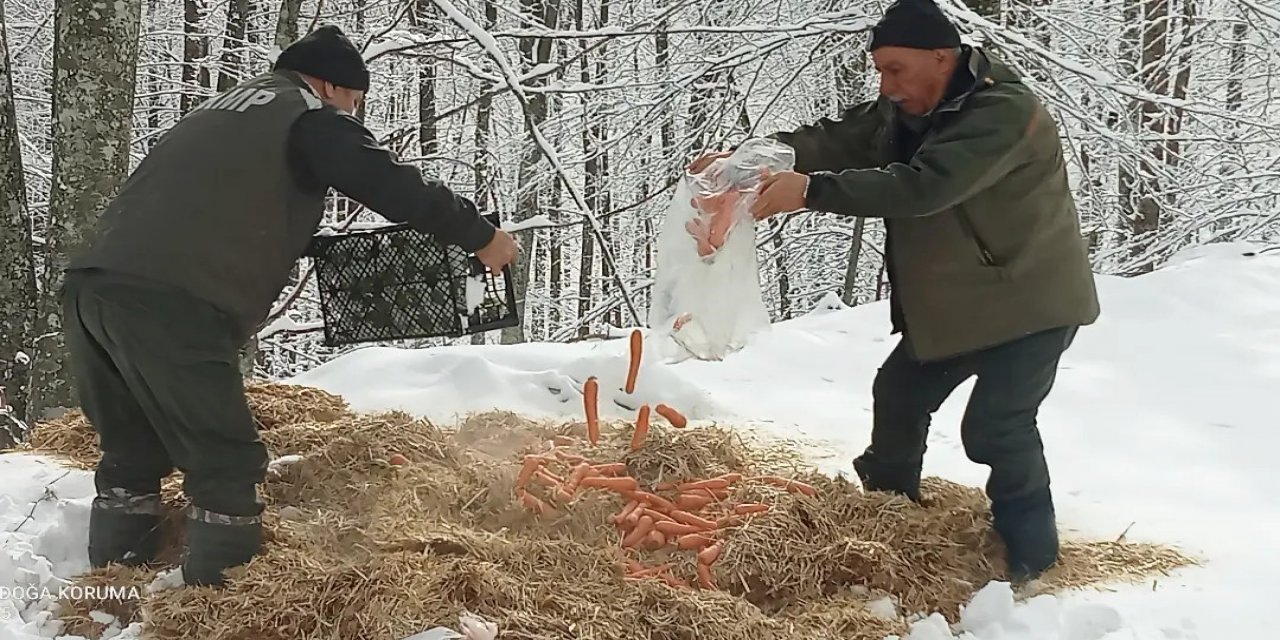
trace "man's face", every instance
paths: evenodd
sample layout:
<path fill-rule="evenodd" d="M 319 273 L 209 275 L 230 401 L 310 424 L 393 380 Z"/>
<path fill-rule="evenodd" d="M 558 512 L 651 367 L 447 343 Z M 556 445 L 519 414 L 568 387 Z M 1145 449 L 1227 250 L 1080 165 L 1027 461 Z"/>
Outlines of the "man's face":
<path fill-rule="evenodd" d="M 900 47 L 886 46 L 872 52 L 873 61 L 880 76 L 880 93 L 894 101 L 900 109 L 909 114 L 918 116 L 929 112 L 941 102 L 953 68 L 952 62 L 954 55 L 947 50 L 924 50 Z"/>
<path fill-rule="evenodd" d="M 320 96 L 324 102 L 353 116 L 357 113 L 364 98 L 364 92 L 357 90 L 338 86 L 328 82 L 324 82 L 317 88 Z"/>

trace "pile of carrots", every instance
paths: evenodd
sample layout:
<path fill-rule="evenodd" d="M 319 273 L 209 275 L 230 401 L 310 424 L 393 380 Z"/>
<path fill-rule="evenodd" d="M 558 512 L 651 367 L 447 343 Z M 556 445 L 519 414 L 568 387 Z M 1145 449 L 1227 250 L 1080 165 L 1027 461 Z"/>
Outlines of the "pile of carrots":
<path fill-rule="evenodd" d="M 813 497 L 818 492 L 810 485 L 778 476 L 768 475 L 748 478 L 739 473 L 728 473 L 714 478 L 659 484 L 651 488 L 642 487 L 636 479 L 626 474 L 626 464 L 621 462 L 591 462 L 583 456 L 557 448 L 551 455 L 526 455 L 515 482 L 515 492 L 524 508 L 539 514 L 552 512 L 551 502 L 569 505 L 582 490 L 600 490 L 618 493 L 625 506 L 610 518 L 618 530 L 621 547 L 628 556 L 638 550 L 653 551 L 665 548 L 695 553 L 697 562 L 697 585 L 704 589 L 716 589 L 712 568 L 724 550 L 724 533 L 770 511 L 770 505 L 759 503 L 730 504 L 730 488 L 742 482 L 761 482 Z M 621 567 L 625 577 L 631 579 L 660 579 L 673 586 L 689 588 L 689 583 L 672 573 L 671 563 L 647 567 L 629 557 Z M 589 441 L 595 446 L 599 440 L 598 407 L 598 381 L 592 376 L 584 385 L 585 409 Z M 641 353 L 641 333 L 635 330 L 631 335 L 631 358 L 625 389 L 628 394 L 634 392 Z M 639 410 L 630 446 L 633 451 L 641 447 L 649 428 L 650 407 L 644 404 Z M 678 411 L 660 403 L 655 410 L 677 428 L 684 428 L 688 422 Z M 530 489 L 533 484 L 542 485 L 542 498 Z"/>

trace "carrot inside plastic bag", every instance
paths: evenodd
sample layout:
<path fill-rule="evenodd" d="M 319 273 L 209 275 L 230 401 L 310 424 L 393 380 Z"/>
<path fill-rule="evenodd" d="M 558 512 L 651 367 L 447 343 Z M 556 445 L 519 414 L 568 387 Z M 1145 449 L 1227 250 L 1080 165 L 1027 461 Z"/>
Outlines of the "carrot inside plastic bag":
<path fill-rule="evenodd" d="M 667 357 L 693 357 L 709 360 L 720 359 L 744 345 L 746 337 L 769 324 L 769 315 L 763 303 L 756 252 L 756 227 L 749 211 L 766 170 L 781 171 L 794 167 L 794 152 L 790 147 L 770 139 L 751 139 L 739 146 L 732 155 L 715 161 L 698 174 L 686 174 L 678 185 L 658 238 L 656 268 L 649 325 L 664 342 L 662 353 Z"/>

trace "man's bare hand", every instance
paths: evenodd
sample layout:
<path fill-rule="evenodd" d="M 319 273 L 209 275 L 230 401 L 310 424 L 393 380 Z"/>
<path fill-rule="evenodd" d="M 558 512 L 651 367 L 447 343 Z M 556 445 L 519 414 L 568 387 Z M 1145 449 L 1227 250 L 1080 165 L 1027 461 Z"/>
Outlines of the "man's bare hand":
<path fill-rule="evenodd" d="M 476 257 L 493 273 L 497 273 L 504 267 L 514 262 L 518 254 L 518 246 L 510 234 L 502 230 L 498 229 L 489 243 L 481 249 L 475 252 Z"/>
<path fill-rule="evenodd" d="M 718 159 L 729 157 L 733 152 L 721 151 L 719 152 L 710 152 L 701 156 L 692 162 L 687 168 L 688 172 L 694 174 L 700 173 Z"/>
<path fill-rule="evenodd" d="M 773 173 L 766 170 L 764 177 L 760 184 L 757 197 L 751 208 L 751 213 L 757 221 L 782 213 L 789 213 L 805 208 L 805 196 L 809 180 L 808 176 L 792 171 L 785 171 Z"/>

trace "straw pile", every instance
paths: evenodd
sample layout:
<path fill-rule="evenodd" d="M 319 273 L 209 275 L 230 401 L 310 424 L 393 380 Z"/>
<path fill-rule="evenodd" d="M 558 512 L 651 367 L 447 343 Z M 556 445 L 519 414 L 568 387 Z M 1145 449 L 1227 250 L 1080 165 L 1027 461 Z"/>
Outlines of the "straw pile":
<path fill-rule="evenodd" d="M 926 481 L 926 505 L 861 491 L 854 485 L 807 471 L 790 451 L 760 446 L 724 428 L 675 428 L 655 420 L 643 446 L 633 452 L 628 424 L 603 424 L 599 445 L 589 445 L 585 423 L 536 423 L 508 413 L 482 413 L 448 430 L 398 412 L 357 416 L 329 397 L 286 387 L 258 392 L 275 403 L 262 435 L 274 455 L 299 454 L 303 460 L 284 467 L 264 486 L 270 541 L 263 555 L 233 573 L 228 588 L 163 590 L 138 603 L 107 603 L 126 621 L 144 619 L 153 638 L 343 638 L 400 639 L 437 625 L 451 626 L 464 609 L 498 623 L 501 638 L 761 640 L 828 637 L 875 640 L 907 630 L 903 618 L 875 616 L 866 604 L 887 595 L 895 599 L 901 613 L 940 611 L 952 620 L 975 591 L 1004 571 L 981 491 L 934 479 Z M 610 519 L 626 501 L 608 490 L 580 491 L 571 502 L 540 516 L 523 507 L 514 486 L 525 454 L 578 453 L 593 462 L 625 462 L 626 472 L 646 487 L 733 472 L 751 477 L 774 473 L 805 482 L 818 490 L 814 498 L 760 482 L 739 482 L 729 490 L 731 502 L 760 502 L 771 508 L 724 533 L 722 554 L 714 566 L 715 589 L 697 589 L 693 552 L 641 548 L 632 559 L 646 565 L 670 563 L 674 574 L 695 587 L 676 588 L 660 580 L 626 578 L 619 532 Z M 1050 590 L 1116 580 L 1137 580 L 1194 562 L 1176 551 L 1143 544 L 1066 542 L 1061 566 L 1044 578 Z M 104 627 L 86 615 L 101 603 L 67 602 L 69 631 L 95 639 Z M 70 445 L 66 455 L 84 460 L 82 443 L 65 433 L 75 421 L 44 425 L 44 444 Z M 145 585 L 155 572 L 113 570 L 92 572 L 86 582 Z M 166 489 L 166 504 L 182 505 L 172 478 Z M 169 562 L 180 555 L 180 535 L 170 537 Z M 318 398 L 326 409 L 306 404 Z"/>

